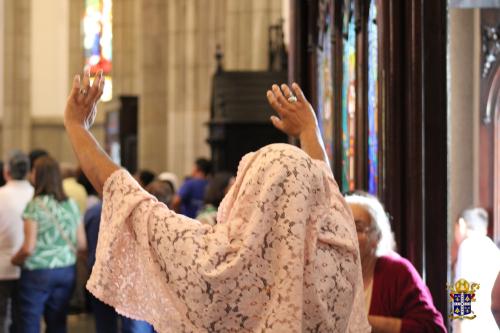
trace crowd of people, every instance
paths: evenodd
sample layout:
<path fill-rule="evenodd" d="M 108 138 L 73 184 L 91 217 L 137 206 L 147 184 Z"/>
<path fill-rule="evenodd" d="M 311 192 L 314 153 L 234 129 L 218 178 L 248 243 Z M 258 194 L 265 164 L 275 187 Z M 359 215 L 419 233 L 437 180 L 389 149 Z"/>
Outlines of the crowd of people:
<path fill-rule="evenodd" d="M 10 152 L 3 165 L 4 185 L 0 187 L 0 332 L 39 332 L 42 318 L 48 332 L 67 332 L 67 313 L 72 302 L 83 304 L 94 313 L 97 332 L 292 332 L 446 332 L 446 323 L 434 305 L 429 290 L 413 265 L 398 254 L 387 213 L 376 197 L 359 190 L 343 197 L 334 179 L 318 128 L 314 112 L 299 86 L 275 85 L 266 93 L 269 102 L 278 115 L 270 118 L 276 128 L 299 139 L 301 148 L 285 144 L 269 145 L 242 158 L 236 175 L 226 172 L 213 172 L 211 162 L 203 158 L 195 160 L 191 174 L 180 184 L 174 173 L 165 172 L 158 174 L 143 168 L 132 175 L 112 162 L 89 133 L 105 78 L 99 74 L 92 85 L 87 71 L 82 80 L 76 76 L 65 112 L 65 126 L 81 169 L 60 164 L 45 151 L 36 150 L 27 155 L 19 151 Z M 457 229 L 462 230 L 456 278 L 482 279 L 486 273 L 475 267 L 469 276 L 463 271 L 474 266 L 474 257 L 466 264 L 466 247 L 495 254 L 496 246 L 487 240 L 484 210 L 465 210 Z M 493 285 L 500 268 L 490 266 L 492 279 L 484 289 L 498 291 Z M 495 325 L 491 317 L 488 325 Z"/>

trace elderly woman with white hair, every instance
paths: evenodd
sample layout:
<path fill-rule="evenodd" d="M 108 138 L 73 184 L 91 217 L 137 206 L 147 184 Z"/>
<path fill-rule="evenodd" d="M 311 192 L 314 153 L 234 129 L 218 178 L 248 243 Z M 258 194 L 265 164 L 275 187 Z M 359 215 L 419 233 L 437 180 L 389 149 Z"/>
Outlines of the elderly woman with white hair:
<path fill-rule="evenodd" d="M 355 222 L 359 244 L 365 293 L 365 303 L 369 321 L 372 327 L 372 332 L 446 332 L 441 314 L 435 309 L 430 292 L 418 273 L 410 262 L 393 251 L 395 243 L 387 215 L 381 203 L 376 197 L 361 191 L 357 191 L 345 198 L 352 211 Z"/>

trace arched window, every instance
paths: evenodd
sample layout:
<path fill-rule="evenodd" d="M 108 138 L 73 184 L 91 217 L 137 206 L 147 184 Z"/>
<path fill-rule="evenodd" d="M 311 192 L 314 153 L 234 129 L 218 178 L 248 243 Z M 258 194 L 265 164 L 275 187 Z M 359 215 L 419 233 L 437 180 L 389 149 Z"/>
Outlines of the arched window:
<path fill-rule="evenodd" d="M 332 14 L 332 2 L 329 0 L 319 0 L 318 38 L 317 59 L 317 95 L 316 110 L 320 128 L 325 144 L 327 154 L 331 162 L 333 161 L 334 142 L 333 137 L 334 133 L 333 126 L 333 79 L 332 38 L 333 19 Z"/>
<path fill-rule="evenodd" d="M 367 110 L 368 126 L 368 133 L 367 137 L 368 141 L 367 147 L 368 157 L 368 191 L 372 194 L 376 195 L 378 190 L 378 140 L 379 130 L 378 117 L 379 113 L 378 102 L 378 44 L 377 11 L 376 0 L 371 0 L 370 3 L 367 27 L 368 53 L 368 106 Z"/>
<path fill-rule="evenodd" d="M 97 74 L 99 70 L 103 70 L 106 82 L 104 91 L 101 100 L 106 101 L 110 101 L 112 97 L 112 80 L 111 76 L 112 66 L 112 0 L 85 0 L 85 15 L 82 22 L 83 28 L 83 42 L 85 58 L 85 65 L 90 68 L 91 75 Z"/>
<path fill-rule="evenodd" d="M 342 97 L 341 112 L 342 172 L 341 182 L 343 191 L 351 191 L 356 188 L 355 179 L 355 166 L 356 160 L 355 156 L 356 138 L 356 46 L 356 39 L 355 18 L 354 14 L 355 8 L 354 1 L 350 1 L 350 5 L 344 9 L 343 26 L 343 32 L 344 38 L 342 60 Z"/>

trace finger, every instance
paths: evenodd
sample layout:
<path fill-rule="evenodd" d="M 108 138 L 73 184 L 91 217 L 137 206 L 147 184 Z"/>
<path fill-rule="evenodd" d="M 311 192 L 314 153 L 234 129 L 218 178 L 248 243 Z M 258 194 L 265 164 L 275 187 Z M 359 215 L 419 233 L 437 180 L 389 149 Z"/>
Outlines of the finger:
<path fill-rule="evenodd" d="M 77 99 L 78 102 L 81 103 L 85 101 L 88 93 L 89 91 L 90 75 L 90 71 L 89 68 L 85 68 L 87 69 L 84 69 L 83 79 L 81 83 L 79 94 L 79 96 Z"/>
<path fill-rule="evenodd" d="M 74 79 L 73 80 L 72 87 L 69 98 L 75 100 L 77 99 L 79 94 L 80 88 L 80 75 L 75 75 Z"/>
<path fill-rule="evenodd" d="M 285 97 L 288 98 L 292 96 L 293 96 L 293 94 L 289 87 L 287 86 L 289 85 L 283 84 L 281 85 L 281 89 L 283 92 Z"/>
<path fill-rule="evenodd" d="M 98 92 L 97 102 L 100 99 L 103 94 L 104 89 L 105 85 L 105 76 L 103 75 L 100 80 L 98 88 L 99 88 L 99 94 Z"/>
<path fill-rule="evenodd" d="M 85 102 L 93 104 L 97 102 L 97 100 L 99 92 L 99 86 L 102 79 L 102 71 L 101 69 L 94 79 L 92 85 L 89 89 Z"/>
<path fill-rule="evenodd" d="M 278 129 L 284 132 L 284 125 L 282 121 L 277 117 L 275 116 L 271 116 L 270 119 L 273 125 Z"/>
<path fill-rule="evenodd" d="M 282 92 L 278 85 L 274 84 L 272 87 L 272 90 L 277 100 L 283 107 L 288 105 L 289 103 L 285 97 L 284 97 Z"/>
<path fill-rule="evenodd" d="M 284 111 L 285 111 L 281 105 L 277 100 L 274 93 L 272 91 L 268 90 L 266 95 L 269 103 L 274 110 L 281 116 L 283 116 Z"/>
<path fill-rule="evenodd" d="M 302 90 L 298 84 L 294 82 L 292 85 L 292 88 L 297 98 L 300 102 L 302 102 L 306 103 L 307 101 Z"/>

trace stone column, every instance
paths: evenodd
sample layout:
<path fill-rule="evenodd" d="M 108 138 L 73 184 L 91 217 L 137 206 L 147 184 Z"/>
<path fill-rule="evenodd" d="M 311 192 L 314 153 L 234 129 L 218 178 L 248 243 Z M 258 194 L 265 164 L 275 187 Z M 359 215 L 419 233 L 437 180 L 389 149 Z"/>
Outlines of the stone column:
<path fill-rule="evenodd" d="M 71 84 L 75 75 L 83 72 L 83 68 L 85 60 L 84 58 L 83 39 L 83 32 L 81 28 L 82 18 L 85 13 L 85 2 L 78 0 L 69 0 L 69 41 L 68 43 L 69 47 L 68 82 Z"/>
<path fill-rule="evenodd" d="M 224 50 L 227 70 L 266 70 L 268 66 L 268 29 L 270 25 L 277 24 L 282 17 L 282 9 L 283 5 L 282 1 L 255 0 L 251 1 L 242 0 L 226 1 L 226 9 L 227 21 Z"/>
<path fill-rule="evenodd" d="M 18 148 L 27 151 L 30 149 L 30 121 L 31 117 L 30 112 L 31 88 L 30 72 L 31 44 L 31 0 L 18 0 L 14 1 L 5 1 L 4 14 L 4 78 L 4 106 L 2 140 L 3 154 L 14 148 Z"/>
<path fill-rule="evenodd" d="M 135 0 L 121 0 L 113 2 L 113 68 L 112 72 L 113 82 L 113 96 L 116 97 L 120 95 L 138 95 L 140 90 L 140 72 L 141 65 L 139 57 L 141 51 L 139 34 L 140 32 L 141 6 L 150 7 L 149 0 L 142 5 L 143 1 Z"/>
<path fill-rule="evenodd" d="M 165 169 L 167 151 L 164 139 L 167 126 L 167 98 L 170 94 L 167 90 L 166 75 L 167 57 L 166 53 L 167 35 L 167 1 L 161 0 L 143 0 L 140 7 L 141 19 L 138 44 L 131 47 L 137 47 L 141 50 L 137 60 L 140 66 L 140 72 L 135 75 L 133 69 L 129 69 L 130 83 L 125 82 L 124 88 L 134 92 L 134 80 L 139 80 L 139 116 L 138 145 L 139 167 L 151 169 L 156 172 L 161 172 Z"/>

